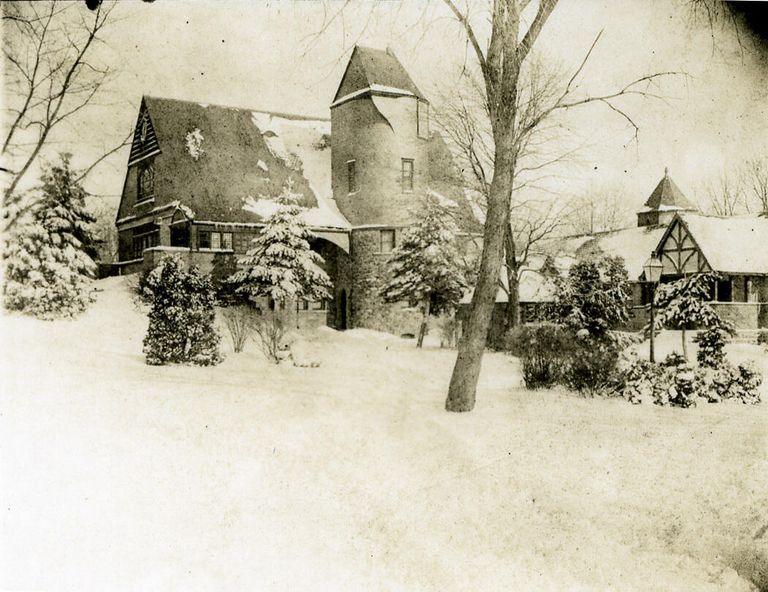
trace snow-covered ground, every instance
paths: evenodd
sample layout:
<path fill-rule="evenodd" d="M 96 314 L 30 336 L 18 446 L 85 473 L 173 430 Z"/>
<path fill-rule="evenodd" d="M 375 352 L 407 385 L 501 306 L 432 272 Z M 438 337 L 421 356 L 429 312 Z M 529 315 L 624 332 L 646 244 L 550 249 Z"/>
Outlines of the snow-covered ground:
<path fill-rule="evenodd" d="M 99 300 L 77 321 L 48 323 L 17 317 L 2 317 L 3 364 L 0 433 L 2 540 L 0 547 L 0 589 L 104 591 L 111 590 L 750 590 L 749 579 L 768 590 L 768 405 L 712 404 L 687 410 L 631 405 L 619 400 L 583 399 L 562 391 L 529 392 L 522 388 L 515 360 L 497 353 L 485 356 L 476 410 L 469 414 L 447 414 L 442 407 L 455 352 L 433 348 L 417 351 L 410 341 L 356 329 L 343 334 L 321 329 L 312 338 L 323 366 L 315 369 L 268 365 L 253 346 L 214 368 L 148 367 L 140 352 L 147 319 L 133 304 L 123 277 L 99 281 Z M 737 356 L 758 356 L 757 347 L 737 344 Z"/>

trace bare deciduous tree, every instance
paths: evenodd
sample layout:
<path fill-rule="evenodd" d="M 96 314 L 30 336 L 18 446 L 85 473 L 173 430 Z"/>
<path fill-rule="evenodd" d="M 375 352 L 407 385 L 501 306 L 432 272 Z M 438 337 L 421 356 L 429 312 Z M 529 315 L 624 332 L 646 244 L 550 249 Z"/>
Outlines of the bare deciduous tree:
<path fill-rule="evenodd" d="M 768 158 L 756 158 L 749 159 L 744 165 L 742 171 L 742 181 L 744 185 L 748 200 L 762 213 L 768 215 Z"/>
<path fill-rule="evenodd" d="M 2 152 L 4 169 L 9 176 L 3 199 L 6 228 L 10 227 L 31 204 L 25 202 L 25 196 L 18 191 L 20 183 L 41 154 L 55 129 L 91 103 L 103 89 L 111 74 L 110 69 L 93 59 L 94 49 L 100 41 L 99 35 L 107 24 L 114 6 L 101 4 L 92 12 L 80 3 L 53 1 L 6 2 L 2 4 L 3 36 L 3 49 L 5 65 L 5 92 L 8 127 L 4 131 Z M 81 179 L 100 162 L 128 142 L 126 137 L 117 147 L 108 151 L 81 174 Z"/>
<path fill-rule="evenodd" d="M 483 248 L 477 282 L 471 303 L 469 317 L 463 332 L 446 402 L 446 409 L 450 411 L 469 411 L 474 407 L 477 382 L 505 252 L 516 253 L 510 219 L 515 182 L 522 169 L 519 165 L 527 149 L 536 139 L 536 132 L 552 120 L 556 113 L 591 103 L 601 103 L 623 118 L 632 127 L 634 138 L 640 130 L 619 100 L 628 96 L 659 97 L 653 90 L 658 79 L 674 72 L 660 72 L 640 77 L 611 93 L 595 96 L 577 93 L 578 79 L 599 40 L 599 34 L 572 75 L 558 80 L 560 84 L 552 85 L 552 78 L 538 78 L 539 84 L 525 84 L 525 66 L 543 28 L 557 4 L 557 0 L 540 0 L 527 29 L 522 14 L 530 0 L 492 0 L 491 5 L 491 31 L 487 46 L 483 49 L 467 10 L 462 10 L 454 0 L 443 0 L 454 16 L 462 25 L 482 73 L 482 91 L 490 122 L 493 155 L 492 170 L 485 172 L 487 188 L 487 212 L 483 234 Z M 537 163 L 535 167 L 543 167 L 547 163 Z"/>
<path fill-rule="evenodd" d="M 632 210 L 626 202 L 620 192 L 609 187 L 601 187 L 590 189 L 585 193 L 571 200 L 568 205 L 567 212 L 567 224 L 571 232 L 575 234 L 591 234 L 624 228 L 631 219 Z"/>

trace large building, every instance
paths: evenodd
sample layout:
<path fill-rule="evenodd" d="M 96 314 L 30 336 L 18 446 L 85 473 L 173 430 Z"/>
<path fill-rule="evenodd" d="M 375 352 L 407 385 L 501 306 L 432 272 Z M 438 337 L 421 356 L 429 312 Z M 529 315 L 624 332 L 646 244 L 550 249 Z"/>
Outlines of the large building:
<path fill-rule="evenodd" d="M 380 295 L 388 256 L 413 218 L 421 196 L 431 194 L 453 208 L 467 237 L 479 229 L 449 151 L 441 137 L 430 130 L 430 104 L 392 52 L 356 46 L 330 106 L 330 120 L 145 96 L 141 102 L 116 223 L 119 236 L 118 264 L 124 274 L 153 267 L 169 251 L 220 277 L 231 273 L 238 257 L 245 253 L 275 205 L 274 199 L 288 183 L 303 196 L 304 217 L 318 238 L 312 247 L 321 253 L 334 286 L 332 301 L 295 303 L 301 314 L 340 329 L 357 326 L 402 333 L 415 331 L 419 314 L 403 305 L 385 305 Z"/>
<path fill-rule="evenodd" d="M 715 272 L 719 278 L 713 288 L 712 303 L 720 316 L 731 321 L 738 329 L 747 330 L 768 327 L 768 218 L 766 214 L 730 217 L 707 216 L 700 213 L 666 171 L 638 213 L 635 227 L 587 235 L 570 236 L 554 239 L 547 243 L 524 274 L 526 281 L 521 284 L 520 297 L 524 319 L 535 320 L 540 310 L 553 300 L 556 289 L 551 278 L 537 272 L 547 254 L 554 257 L 562 274 L 576 261 L 605 256 L 617 256 L 623 258 L 632 286 L 632 318 L 629 328 L 640 329 L 646 324 L 649 293 L 643 270 L 644 263 L 655 253 L 663 263 L 661 282 L 668 282 L 689 274 L 701 272 Z M 500 291 L 497 301 L 502 309 L 506 302 L 506 296 Z"/>

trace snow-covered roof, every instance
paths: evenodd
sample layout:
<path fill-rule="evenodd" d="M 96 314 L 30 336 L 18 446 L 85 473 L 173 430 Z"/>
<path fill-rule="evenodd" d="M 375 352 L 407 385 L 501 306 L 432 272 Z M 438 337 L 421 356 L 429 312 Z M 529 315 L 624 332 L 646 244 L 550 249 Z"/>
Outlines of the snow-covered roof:
<path fill-rule="evenodd" d="M 714 271 L 727 273 L 746 274 L 768 274 L 768 217 L 760 216 L 726 217 L 707 216 L 698 214 L 685 213 L 680 216 L 707 261 Z"/>
<path fill-rule="evenodd" d="M 630 280 L 638 280 L 643 272 L 643 265 L 655 250 L 666 229 L 662 225 L 652 227 L 637 227 L 602 233 L 589 237 L 574 251 L 576 258 L 581 259 L 603 256 L 618 256 L 623 258 Z"/>
<path fill-rule="evenodd" d="M 348 223 L 333 203 L 331 185 L 330 119 L 326 119 L 154 97 L 144 97 L 143 104 L 156 131 L 161 156 L 155 162 L 155 184 L 163 199 L 179 201 L 193 210 L 197 218 L 225 223 L 259 223 L 261 219 L 254 208 L 244 209 L 245 202 L 261 198 L 274 199 L 290 181 L 295 192 L 302 195 L 302 206 L 309 208 L 306 214 L 313 226 L 349 227 Z M 122 219 L 132 213 L 130 200 L 125 200 L 118 218 Z M 190 132 L 194 134 L 197 157 L 190 154 L 187 144 Z"/>

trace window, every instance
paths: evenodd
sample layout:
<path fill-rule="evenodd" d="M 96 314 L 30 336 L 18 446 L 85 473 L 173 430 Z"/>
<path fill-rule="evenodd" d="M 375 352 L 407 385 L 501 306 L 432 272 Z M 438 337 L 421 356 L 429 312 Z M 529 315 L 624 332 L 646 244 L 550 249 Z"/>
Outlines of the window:
<path fill-rule="evenodd" d="M 137 203 L 150 200 L 154 198 L 154 167 L 152 161 L 139 165 L 137 199 Z"/>
<path fill-rule="evenodd" d="M 413 159 L 404 159 L 401 160 L 401 178 L 402 190 L 405 192 L 409 192 L 413 191 L 414 169 L 414 163 Z"/>
<path fill-rule="evenodd" d="M 380 253 L 391 253 L 395 246 L 395 232 L 392 228 L 387 230 L 380 230 Z"/>
<path fill-rule="evenodd" d="M 159 233 L 156 231 L 152 231 L 134 235 L 132 242 L 132 254 L 134 259 L 141 258 L 145 249 L 159 245 Z"/>
<path fill-rule="evenodd" d="M 233 240 L 232 233 L 228 233 L 205 231 L 201 231 L 198 235 L 198 248 L 203 249 L 228 250 L 232 250 Z"/>
<path fill-rule="evenodd" d="M 348 174 L 348 193 L 353 193 L 358 190 L 356 172 L 356 160 L 352 160 L 347 162 Z"/>
<path fill-rule="evenodd" d="M 425 139 L 429 139 L 429 104 L 425 101 L 418 100 L 417 105 L 417 134 L 419 138 Z"/>

